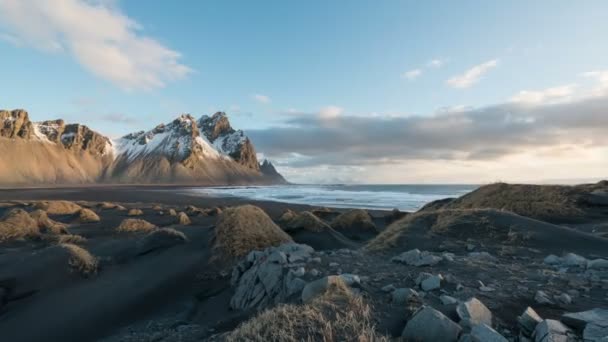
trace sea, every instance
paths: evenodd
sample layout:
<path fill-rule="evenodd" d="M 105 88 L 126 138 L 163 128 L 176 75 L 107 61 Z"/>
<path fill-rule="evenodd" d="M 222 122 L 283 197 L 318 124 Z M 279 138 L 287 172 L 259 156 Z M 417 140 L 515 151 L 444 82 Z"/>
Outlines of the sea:
<path fill-rule="evenodd" d="M 440 199 L 462 196 L 476 189 L 479 185 L 418 185 L 414 184 L 406 185 L 340 185 L 296 185 L 262 186 L 218 187 L 190 188 L 184 190 L 188 195 L 211 197 L 232 197 L 263 201 L 271 201 L 318 206 L 340 208 L 354 208 L 384 210 L 398 209 L 402 211 L 415 211 L 430 202 Z"/>

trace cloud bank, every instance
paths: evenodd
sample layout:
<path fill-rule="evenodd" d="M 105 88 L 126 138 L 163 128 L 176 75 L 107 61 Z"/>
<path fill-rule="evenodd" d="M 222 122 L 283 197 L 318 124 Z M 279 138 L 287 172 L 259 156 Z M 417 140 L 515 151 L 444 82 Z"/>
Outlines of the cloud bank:
<path fill-rule="evenodd" d="M 47 52 L 66 53 L 70 55 L 89 72 L 126 90 L 149 89 L 163 87 L 168 82 L 179 80 L 191 73 L 192 69 L 180 62 L 180 53 L 165 46 L 153 38 L 143 35 L 141 26 L 107 1 L 59 0 L 1 0 L 0 5 L 0 31 L 4 40 L 10 41 L 17 46 L 30 46 Z"/>

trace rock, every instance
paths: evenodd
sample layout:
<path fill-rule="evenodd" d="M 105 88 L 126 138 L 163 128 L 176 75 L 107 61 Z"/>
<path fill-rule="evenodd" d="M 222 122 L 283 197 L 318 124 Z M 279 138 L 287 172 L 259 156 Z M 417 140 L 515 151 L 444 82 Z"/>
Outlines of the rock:
<path fill-rule="evenodd" d="M 134 208 L 129 210 L 127 215 L 130 216 L 140 216 L 144 214 L 142 210 Z"/>
<path fill-rule="evenodd" d="M 291 254 L 306 254 L 311 255 L 314 251 L 309 246 L 291 243 L 275 247 L 271 247 L 261 251 L 252 251 L 234 267 L 230 284 L 236 289 L 230 303 L 231 308 L 239 310 L 258 309 L 283 302 L 301 291 L 307 283 L 297 276 L 303 272 L 302 266 L 294 270 L 290 260 Z"/>
<path fill-rule="evenodd" d="M 320 272 L 316 269 L 311 269 L 309 272 L 309 273 L 312 277 L 316 277 L 319 276 Z"/>
<path fill-rule="evenodd" d="M 404 304 L 408 302 L 411 298 L 419 296 L 418 292 L 410 288 L 398 288 L 393 291 L 391 295 L 392 301 L 393 303 L 398 304 Z"/>
<path fill-rule="evenodd" d="M 486 324 L 478 324 L 472 327 L 470 335 L 471 337 L 471 341 L 478 342 L 508 342 L 508 340 L 496 331 Z"/>
<path fill-rule="evenodd" d="M 487 261 L 491 262 L 495 262 L 497 261 L 496 257 L 492 256 L 490 253 L 486 252 L 470 252 L 468 255 L 469 258 L 475 260 Z"/>
<path fill-rule="evenodd" d="M 475 245 L 469 243 L 469 244 L 466 245 L 466 250 L 469 251 L 473 251 L 475 249 Z"/>
<path fill-rule="evenodd" d="M 421 289 L 425 291 L 429 291 L 440 288 L 443 278 L 440 274 L 434 275 L 429 273 L 423 272 L 419 274 L 416 280 L 416 284 L 420 286 Z"/>
<path fill-rule="evenodd" d="M 479 324 L 486 324 L 491 327 L 492 323 L 492 314 L 490 310 L 480 301 L 476 298 L 473 297 L 457 306 L 456 311 L 458 315 L 461 320 L 460 325 L 464 327 L 472 327 Z"/>
<path fill-rule="evenodd" d="M 592 323 L 588 323 L 583 332 L 583 339 L 586 341 L 608 341 L 608 326 L 602 326 Z"/>
<path fill-rule="evenodd" d="M 567 305 L 571 304 L 572 302 L 572 298 L 566 293 L 562 293 L 559 295 L 554 297 L 556 301 L 562 304 Z"/>
<path fill-rule="evenodd" d="M 329 262 L 329 267 L 334 268 L 339 267 L 340 264 L 336 262 L 331 262 L 330 264 Z"/>
<path fill-rule="evenodd" d="M 595 259 L 593 260 L 588 260 L 587 263 L 587 269 L 597 270 L 602 269 L 608 269 L 608 260 L 604 259 Z"/>
<path fill-rule="evenodd" d="M 306 273 L 305 268 L 303 267 L 299 267 L 294 270 L 291 270 L 292 274 L 296 277 L 301 277 L 305 275 Z"/>
<path fill-rule="evenodd" d="M 554 304 L 547 293 L 541 290 L 538 290 L 536 293 L 534 298 L 537 303 L 542 304 L 547 304 L 551 305 Z"/>
<path fill-rule="evenodd" d="M 527 336 L 531 336 L 534 331 L 535 327 L 543 320 L 531 307 L 527 307 L 527 309 L 519 316 L 517 318 L 518 323 L 521 329 L 525 334 Z"/>
<path fill-rule="evenodd" d="M 347 285 L 351 286 L 356 285 L 360 285 L 361 281 L 360 277 L 357 275 L 345 273 L 344 274 L 340 274 L 340 276 Z"/>
<path fill-rule="evenodd" d="M 440 299 L 443 305 L 450 305 L 457 304 L 459 301 L 455 298 L 444 294 L 440 296 Z"/>
<path fill-rule="evenodd" d="M 569 330 L 565 325 L 558 321 L 550 319 L 546 319 L 537 325 L 534 332 L 534 342 L 568 342 L 569 340 L 567 334 Z"/>
<path fill-rule="evenodd" d="M 330 287 L 344 282 L 343 278 L 339 276 L 334 275 L 330 275 L 306 284 L 302 291 L 301 298 L 303 303 L 309 303 L 315 298 L 325 293 Z"/>
<path fill-rule="evenodd" d="M 568 266 L 582 267 L 586 267 L 587 263 L 587 259 L 579 255 L 573 253 L 569 253 L 562 257 L 562 263 Z"/>
<path fill-rule="evenodd" d="M 188 239 L 183 233 L 171 228 L 161 228 L 153 231 L 138 242 L 138 254 L 141 255 L 146 254 L 155 250 L 163 249 L 187 242 Z"/>
<path fill-rule="evenodd" d="M 183 212 L 179 212 L 177 215 L 177 219 L 176 220 L 178 225 L 190 225 L 191 223 L 191 221 L 187 214 Z"/>
<path fill-rule="evenodd" d="M 81 223 L 95 223 L 100 221 L 100 218 L 96 213 L 89 209 L 85 208 L 82 208 L 78 213 L 78 221 Z"/>
<path fill-rule="evenodd" d="M 403 253 L 398 256 L 392 258 L 391 261 L 395 262 L 402 263 L 413 266 L 430 266 L 435 265 L 441 261 L 442 261 L 442 258 L 434 255 L 426 251 L 422 252 L 418 249 L 414 249 Z"/>
<path fill-rule="evenodd" d="M 402 337 L 406 340 L 425 342 L 446 341 L 444 342 L 457 341 L 462 328 L 460 326 L 452 321 L 442 313 L 428 306 L 422 306 L 407 323 L 402 333 Z"/>
<path fill-rule="evenodd" d="M 562 316 L 561 321 L 566 324 L 578 330 L 583 330 L 588 324 L 592 324 L 597 325 L 601 327 L 608 327 L 608 309 L 596 308 L 591 310 L 581 312 L 571 313 L 567 313 Z"/>
<path fill-rule="evenodd" d="M 557 265 L 561 263 L 561 258 L 555 255 L 552 254 L 544 258 L 544 263 L 550 265 Z"/>
<path fill-rule="evenodd" d="M 385 286 L 380 289 L 384 292 L 388 292 L 386 293 L 392 292 L 396 289 L 394 285 L 393 284 L 389 284 Z"/>

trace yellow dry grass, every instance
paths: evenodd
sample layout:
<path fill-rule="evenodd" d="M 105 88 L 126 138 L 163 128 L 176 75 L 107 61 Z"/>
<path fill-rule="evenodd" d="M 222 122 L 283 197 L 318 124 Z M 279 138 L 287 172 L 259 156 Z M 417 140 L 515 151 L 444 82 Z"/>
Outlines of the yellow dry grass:
<path fill-rule="evenodd" d="M 262 209 L 251 205 L 244 205 L 237 207 L 229 208 L 223 211 L 219 217 L 215 229 L 215 233 L 213 247 L 218 253 L 229 258 L 240 257 L 244 256 L 253 250 L 261 250 L 271 246 L 277 246 L 284 243 L 293 241 L 290 236 L 278 227 Z"/>
<path fill-rule="evenodd" d="M 28 214 L 37 222 L 39 228 L 43 231 L 48 232 L 54 234 L 66 234 L 68 233 L 67 229 L 67 225 L 50 219 L 45 211 L 40 209 L 38 209 Z"/>
<path fill-rule="evenodd" d="M 2 242 L 17 239 L 38 237 L 40 234 L 38 223 L 25 211 L 23 209 L 15 208 L 6 213 L 0 221 L 0 242 Z"/>
<path fill-rule="evenodd" d="M 129 210 L 127 214 L 129 216 L 140 216 L 144 214 L 142 210 L 141 209 L 133 208 Z"/>
<path fill-rule="evenodd" d="M 155 230 L 157 226 L 147 221 L 141 219 L 137 219 L 127 218 L 129 219 L 124 219 L 121 223 L 116 229 L 119 232 L 149 232 Z"/>
<path fill-rule="evenodd" d="M 341 230 L 358 229 L 372 231 L 377 231 L 377 229 L 371 218 L 369 214 L 366 210 L 358 209 L 354 209 L 356 210 L 351 210 L 340 215 L 333 220 L 331 224 L 331 227 L 339 231 Z"/>
<path fill-rule="evenodd" d="M 96 274 L 98 270 L 98 262 L 97 258 L 92 255 L 85 249 L 74 244 L 68 243 L 64 243 L 59 245 L 68 251 L 70 255 L 68 261 L 70 268 L 75 271 L 86 277 Z"/>
<path fill-rule="evenodd" d="M 310 304 L 300 305 L 280 305 L 272 309 L 265 311 L 248 321 L 240 325 L 226 336 L 226 341 L 274 341 L 285 342 L 308 341 L 324 341 L 328 342 L 347 341 L 369 342 L 376 341 L 389 341 L 386 337 L 380 335 L 375 331 L 371 315 L 371 310 L 361 297 L 353 294 L 344 282 L 339 282 L 331 286 L 326 293 L 314 299 Z"/>
<path fill-rule="evenodd" d="M 55 200 L 51 201 L 44 201 L 35 203 L 35 208 L 44 210 L 50 215 L 71 215 L 76 213 L 82 209 L 82 207 L 74 202 L 59 200 Z"/>
<path fill-rule="evenodd" d="M 85 237 L 78 235 L 71 234 L 67 234 L 65 235 L 61 235 L 57 236 L 57 243 L 60 244 L 82 244 L 87 242 L 87 240 Z"/>
<path fill-rule="evenodd" d="M 286 231 L 298 230 L 301 229 L 313 232 L 321 232 L 326 230 L 330 228 L 326 223 L 310 212 L 304 211 L 305 212 L 295 213 L 291 214 L 287 212 L 283 214 L 282 219 L 284 223 L 283 225 Z M 286 220 L 285 216 L 292 217 Z"/>
<path fill-rule="evenodd" d="M 78 216 L 78 221 L 81 223 L 92 223 L 99 222 L 100 218 L 96 213 L 89 209 L 85 208 L 84 208 L 79 211 Z"/>

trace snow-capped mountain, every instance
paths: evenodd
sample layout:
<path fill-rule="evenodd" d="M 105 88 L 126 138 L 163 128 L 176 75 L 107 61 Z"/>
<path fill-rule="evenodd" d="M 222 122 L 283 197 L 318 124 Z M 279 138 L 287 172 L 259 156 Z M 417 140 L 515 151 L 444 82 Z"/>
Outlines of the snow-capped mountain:
<path fill-rule="evenodd" d="M 224 184 L 266 183 L 285 182 L 278 174 L 267 174 L 260 168 L 253 145 L 243 131 L 232 129 L 225 113 L 219 112 L 211 116 L 204 115 L 197 120 L 189 114 L 182 114 L 168 124 L 161 124 L 150 130 L 132 133 L 113 141 L 83 125 L 77 124 L 65 124 L 63 120 L 31 122 L 26 111 L 22 110 L 0 111 L 0 152 L 6 161 L 12 162 L 9 167 L 0 167 L 0 182 L 9 184 L 18 183 L 84 183 L 97 182 L 120 183 L 178 183 L 219 185 Z M 26 149 L 26 154 L 17 152 Z"/>

